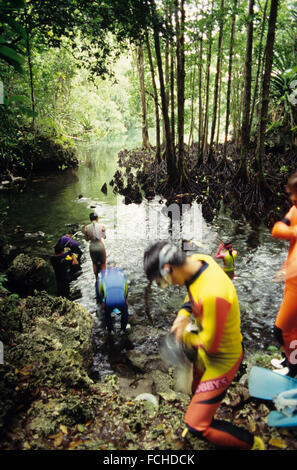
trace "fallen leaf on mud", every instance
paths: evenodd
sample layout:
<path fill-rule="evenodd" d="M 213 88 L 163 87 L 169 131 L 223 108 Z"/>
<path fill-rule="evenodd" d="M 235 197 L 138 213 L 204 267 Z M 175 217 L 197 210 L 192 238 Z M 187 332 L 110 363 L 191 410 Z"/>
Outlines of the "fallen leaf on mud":
<path fill-rule="evenodd" d="M 68 434 L 68 431 L 66 426 L 62 425 L 59 426 L 59 427 L 63 434 Z"/>
<path fill-rule="evenodd" d="M 255 433 L 256 429 L 256 425 L 254 420 L 250 418 L 248 419 L 250 427 L 250 431 L 252 434 Z"/>
<path fill-rule="evenodd" d="M 50 439 L 56 439 L 61 433 L 60 432 L 52 435 L 50 435 L 47 437 Z"/>
<path fill-rule="evenodd" d="M 73 449 L 79 445 L 80 445 L 84 442 L 80 439 L 78 440 L 72 441 L 69 446 L 68 448 L 71 449 Z"/>
<path fill-rule="evenodd" d="M 62 432 L 61 431 L 54 441 L 53 445 L 54 445 L 55 448 L 60 446 L 61 445 L 63 440 L 63 436 L 64 436 Z"/>
<path fill-rule="evenodd" d="M 287 444 L 282 439 L 278 438 L 273 438 L 269 440 L 269 444 L 276 447 L 284 449 L 287 448 Z"/>

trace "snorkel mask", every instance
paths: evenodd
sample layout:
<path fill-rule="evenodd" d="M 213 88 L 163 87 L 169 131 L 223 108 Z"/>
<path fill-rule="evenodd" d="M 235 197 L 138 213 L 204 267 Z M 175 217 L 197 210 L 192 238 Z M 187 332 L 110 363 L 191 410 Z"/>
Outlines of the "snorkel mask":
<path fill-rule="evenodd" d="M 172 285 L 172 281 L 171 277 L 170 272 L 168 269 L 164 269 L 164 265 L 168 263 L 168 262 L 171 258 L 176 252 L 178 248 L 169 244 L 167 244 L 160 250 L 159 257 L 159 270 L 161 277 L 157 277 L 156 280 L 158 286 L 164 289 L 169 285 Z"/>

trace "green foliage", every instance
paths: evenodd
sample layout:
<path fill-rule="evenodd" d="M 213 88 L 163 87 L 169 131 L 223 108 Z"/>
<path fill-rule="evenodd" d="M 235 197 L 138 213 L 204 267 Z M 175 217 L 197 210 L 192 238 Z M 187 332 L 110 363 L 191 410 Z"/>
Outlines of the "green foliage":
<path fill-rule="evenodd" d="M 8 290 L 2 285 L 5 284 L 6 281 L 7 283 L 7 278 L 5 274 L 0 273 L 0 293 L 3 292 L 1 293 L 6 292 L 8 292 Z"/>
<path fill-rule="evenodd" d="M 26 33 L 22 25 L 11 15 L 15 15 L 15 12 L 25 8 L 25 4 L 24 0 L 4 0 L 0 2 L 0 60 L 4 61 L 13 67 L 17 72 L 22 72 L 22 68 L 25 58 L 20 54 L 16 45 L 11 44 L 13 38 L 16 44 L 21 40 L 26 38 Z"/>

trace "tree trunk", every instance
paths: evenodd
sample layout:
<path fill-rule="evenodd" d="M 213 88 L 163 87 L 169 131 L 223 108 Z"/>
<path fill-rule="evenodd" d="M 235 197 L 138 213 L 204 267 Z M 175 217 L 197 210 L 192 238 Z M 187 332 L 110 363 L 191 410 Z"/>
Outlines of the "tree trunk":
<path fill-rule="evenodd" d="M 266 19 L 266 15 L 268 4 L 268 0 L 266 0 L 264 9 L 261 29 L 259 53 L 258 58 L 258 63 L 255 81 L 253 97 L 252 104 L 250 119 L 250 129 L 252 129 L 252 124 L 254 113 L 255 106 L 258 93 L 258 88 L 260 75 L 262 59 L 263 41 L 265 26 Z"/>
<path fill-rule="evenodd" d="M 269 92 L 270 82 L 273 60 L 273 52 L 274 48 L 276 24 L 278 7 L 278 0 L 271 0 L 270 13 L 269 17 L 265 56 L 265 64 L 260 101 L 260 112 L 258 130 L 258 136 L 256 152 L 256 157 L 258 177 L 258 181 L 260 182 L 264 180 L 263 167 L 263 162 L 265 155 L 265 150 L 264 146 L 265 140 L 265 134 L 267 121 L 269 100 Z"/>
<path fill-rule="evenodd" d="M 195 71 L 196 65 L 194 64 L 192 69 L 191 70 L 190 82 L 191 98 L 191 114 L 190 129 L 188 142 L 188 146 L 192 146 L 191 145 L 193 141 L 194 123 L 194 98 L 195 92 L 194 94 L 195 75 Z"/>
<path fill-rule="evenodd" d="M 184 98 L 185 66 L 184 43 L 185 12 L 184 5 L 184 0 L 175 0 L 175 10 L 176 32 L 176 45 L 177 67 L 177 92 L 178 124 L 178 169 L 180 181 L 184 180 L 187 176 L 186 171 L 184 149 Z M 180 13 L 180 19 L 178 18 Z"/>
<path fill-rule="evenodd" d="M 202 147 L 201 139 L 202 141 L 202 130 L 203 126 L 202 113 L 202 73 L 203 51 L 203 41 L 202 37 L 199 38 L 200 48 L 199 62 L 198 73 L 198 106 L 199 114 L 198 135 L 198 153 L 200 156 L 200 152 Z"/>
<path fill-rule="evenodd" d="M 170 89 L 169 82 L 169 40 L 168 35 L 166 35 L 165 44 L 165 88 L 167 104 L 167 108 L 169 111 L 169 98 L 170 94 L 169 87 Z M 169 23 L 169 6 L 166 2 L 165 11 L 165 24 L 168 25 Z M 164 142 L 166 139 L 165 128 L 163 134 Z"/>
<path fill-rule="evenodd" d="M 176 159 L 175 152 L 175 92 L 174 94 L 175 86 L 175 76 L 174 72 L 175 68 L 175 60 L 174 55 L 171 51 L 170 68 L 170 92 L 171 112 L 171 133 L 172 143 L 174 156 Z"/>
<path fill-rule="evenodd" d="M 221 69 L 222 55 L 223 30 L 224 23 L 223 18 L 223 14 L 219 21 L 220 26 L 219 30 L 218 47 L 217 64 L 216 69 L 216 73 L 214 91 L 213 112 L 213 116 L 212 123 L 210 140 L 209 155 L 211 158 L 213 150 L 213 146 L 215 135 L 216 123 L 217 117 L 218 99 L 219 85 Z M 224 0 L 221 0 L 221 4 L 220 8 L 222 13 L 224 9 Z"/>
<path fill-rule="evenodd" d="M 217 128 L 216 147 L 216 151 L 218 148 L 220 136 L 220 131 L 221 113 L 221 103 L 222 91 L 221 93 L 222 87 L 222 75 L 220 74 L 219 86 L 219 90 L 218 107 L 218 111 Z"/>
<path fill-rule="evenodd" d="M 250 129 L 249 125 L 250 121 L 251 88 L 252 72 L 252 60 L 253 38 L 253 26 L 254 4 L 254 0 L 249 0 L 248 21 L 247 31 L 246 48 L 245 66 L 244 81 L 244 86 L 243 109 L 241 131 L 241 151 L 240 172 L 244 177 L 247 173 L 247 160 L 248 150 L 250 142 Z"/>
<path fill-rule="evenodd" d="M 172 45 L 170 48 L 170 90 L 171 122 L 171 130 L 172 146 L 174 157 L 176 160 L 175 143 L 175 57 Z M 170 4 L 170 11 L 169 18 L 171 30 L 173 30 L 172 13 L 172 4 Z"/>
<path fill-rule="evenodd" d="M 234 0 L 233 10 L 232 17 L 231 34 L 230 41 L 229 58 L 228 71 L 228 83 L 227 87 L 226 108 L 225 134 L 223 152 L 223 158 L 226 163 L 226 153 L 228 137 L 229 130 L 230 116 L 230 101 L 231 95 L 232 73 L 233 57 L 234 37 L 236 17 L 237 1 L 239 0 Z"/>
<path fill-rule="evenodd" d="M 171 138 L 170 125 L 167 103 L 162 62 L 160 43 L 159 33 L 157 25 L 155 23 L 153 32 L 154 36 L 154 40 L 158 72 L 159 76 L 161 99 L 162 111 L 165 130 L 166 138 L 166 151 L 165 151 L 167 166 L 167 170 L 170 181 L 175 181 L 176 175 L 176 164 L 173 151 L 173 147 Z"/>
<path fill-rule="evenodd" d="M 209 41 L 207 57 L 206 73 L 206 77 L 205 82 L 206 82 L 205 101 L 205 108 L 204 125 L 203 130 L 202 145 L 203 153 L 207 152 L 208 136 L 209 112 L 209 96 L 210 74 L 211 55 L 212 49 L 212 37 L 209 37 Z"/>
<path fill-rule="evenodd" d="M 202 140 L 202 153 L 205 154 L 207 150 L 208 140 L 208 136 L 209 114 L 209 96 L 210 74 L 210 70 L 212 51 L 212 27 L 209 27 L 208 32 L 208 40 L 209 40 L 207 56 L 206 72 L 206 76 L 205 83 L 206 81 L 205 104 L 205 109 L 204 124 Z M 213 12 L 214 0 L 212 2 L 210 15 L 212 16 Z"/>
<path fill-rule="evenodd" d="M 161 157 L 161 152 L 160 129 L 160 121 L 159 110 L 158 93 L 156 83 L 153 63 L 151 49 L 150 45 L 148 32 L 146 30 L 146 44 L 147 48 L 150 67 L 154 96 L 155 113 L 156 131 L 156 155 L 157 161 L 159 161 L 160 163 Z"/>
<path fill-rule="evenodd" d="M 25 23 L 26 39 L 26 43 L 27 55 L 29 72 L 30 82 L 31 107 L 33 115 L 32 116 L 32 126 L 34 129 L 35 125 L 35 98 L 34 87 L 33 70 L 31 52 L 30 37 L 30 33 L 28 25 L 27 16 L 27 10 L 25 13 Z"/>
<path fill-rule="evenodd" d="M 137 46 L 137 64 L 139 77 L 140 93 L 141 100 L 142 116 L 142 143 L 143 147 L 147 149 L 151 149 L 151 145 L 149 141 L 148 127 L 147 118 L 147 110 L 145 92 L 144 70 L 143 53 L 143 48 L 141 44 Z"/>

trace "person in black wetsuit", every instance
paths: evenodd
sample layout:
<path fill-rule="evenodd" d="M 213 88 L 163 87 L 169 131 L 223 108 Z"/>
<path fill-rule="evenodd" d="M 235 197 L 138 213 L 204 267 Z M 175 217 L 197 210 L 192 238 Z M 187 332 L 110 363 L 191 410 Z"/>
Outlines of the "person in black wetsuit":
<path fill-rule="evenodd" d="M 75 230 L 69 229 L 66 234 L 60 237 L 58 243 L 64 246 L 64 248 L 68 248 L 74 253 L 77 255 L 79 262 L 83 253 L 81 249 L 80 248 L 81 243 L 73 239 L 74 231 Z"/>
<path fill-rule="evenodd" d="M 63 244 L 59 243 L 55 247 L 55 253 L 50 259 L 52 265 L 55 273 L 57 289 L 57 295 L 63 297 L 70 298 L 70 283 L 73 279 L 73 269 L 78 263 L 77 256 L 71 252 L 65 252 Z"/>

